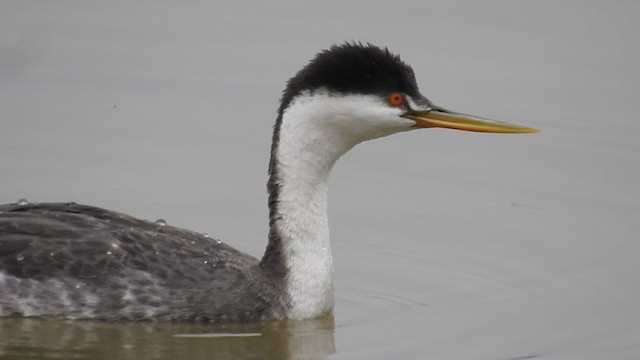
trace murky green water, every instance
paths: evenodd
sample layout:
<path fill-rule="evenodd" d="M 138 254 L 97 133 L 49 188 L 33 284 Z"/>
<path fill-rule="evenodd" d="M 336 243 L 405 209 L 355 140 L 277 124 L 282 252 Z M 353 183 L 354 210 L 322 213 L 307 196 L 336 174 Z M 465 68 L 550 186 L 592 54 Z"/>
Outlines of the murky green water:
<path fill-rule="evenodd" d="M 0 319 L 0 358 L 5 359 L 39 358 L 44 359 L 137 359 L 141 360 L 162 359 L 322 359 L 335 352 L 334 347 L 334 326 L 332 317 L 326 317 L 321 319 L 297 322 L 283 321 L 244 325 L 201 325 L 146 322 L 136 323 L 113 323 L 89 321 L 71 321 L 55 319 L 42 320 L 36 319 Z"/>

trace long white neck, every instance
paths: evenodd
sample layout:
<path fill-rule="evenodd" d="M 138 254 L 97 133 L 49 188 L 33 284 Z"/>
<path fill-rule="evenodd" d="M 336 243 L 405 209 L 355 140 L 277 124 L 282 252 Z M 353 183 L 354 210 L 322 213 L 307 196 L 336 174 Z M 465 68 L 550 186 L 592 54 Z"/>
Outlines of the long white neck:
<path fill-rule="evenodd" d="M 372 96 L 333 96 L 328 93 L 316 92 L 298 96 L 283 112 L 272 150 L 271 172 L 269 180 L 271 216 L 270 242 L 262 262 L 279 272 L 284 277 L 284 290 L 288 299 L 287 316 L 294 319 L 311 318 L 330 311 L 333 307 L 333 262 L 330 247 L 327 207 L 327 192 L 330 172 L 338 158 L 362 141 L 391 134 L 408 128 L 403 124 L 397 125 L 397 114 L 385 108 L 377 112 L 360 110 L 374 108 L 381 100 Z M 383 119 L 372 123 L 370 119 Z"/>
<path fill-rule="evenodd" d="M 281 241 L 281 249 L 286 268 L 285 287 L 289 302 L 288 317 L 296 319 L 311 318 L 330 311 L 333 307 L 333 262 L 331 252 L 327 208 L 327 193 L 330 172 L 337 159 L 355 145 L 356 141 L 344 139 L 326 126 L 327 118 L 334 115 L 327 113 L 327 102 L 331 99 L 328 95 L 322 102 L 322 96 L 301 96 L 285 110 L 281 118 L 278 146 L 274 148 L 275 174 L 276 180 L 280 187 L 277 201 L 276 220 L 272 225 L 278 233 Z"/>

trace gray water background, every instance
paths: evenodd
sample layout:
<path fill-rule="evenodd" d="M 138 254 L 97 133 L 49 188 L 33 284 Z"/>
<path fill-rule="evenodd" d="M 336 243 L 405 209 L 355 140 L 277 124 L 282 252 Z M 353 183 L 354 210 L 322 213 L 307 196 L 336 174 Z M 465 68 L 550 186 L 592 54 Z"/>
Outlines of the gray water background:
<path fill-rule="evenodd" d="M 363 144 L 342 159 L 333 172 L 330 194 L 330 216 L 336 280 L 336 319 L 219 328 L 185 324 L 72 322 L 58 320 L 0 319 L 0 357 L 7 358 L 239 359 L 246 358 L 417 359 L 634 359 L 640 358 L 640 125 L 637 108 L 640 91 L 640 2 L 628 1 L 445 1 L 189 2 L 155 1 L 5 1 L 0 2 L 0 202 L 33 201 L 73 201 L 95 205 L 207 233 L 258 257 L 264 251 L 267 230 L 266 175 L 271 131 L 284 82 L 321 49 L 347 40 L 367 41 L 390 48 L 414 67 L 422 92 L 437 104 L 459 111 L 540 128 L 541 134 L 521 136 L 486 135 L 444 130 L 417 131 Z M 212 333 L 239 333 L 262 336 L 212 337 Z"/>

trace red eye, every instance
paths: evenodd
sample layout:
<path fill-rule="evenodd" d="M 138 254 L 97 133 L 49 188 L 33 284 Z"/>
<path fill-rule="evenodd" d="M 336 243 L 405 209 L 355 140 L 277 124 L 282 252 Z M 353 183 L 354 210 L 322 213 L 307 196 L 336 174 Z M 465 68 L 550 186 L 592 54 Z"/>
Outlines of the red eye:
<path fill-rule="evenodd" d="M 404 104 L 405 102 L 405 97 L 403 93 L 399 92 L 393 92 L 388 95 L 387 100 L 388 103 L 393 106 L 400 106 Z"/>

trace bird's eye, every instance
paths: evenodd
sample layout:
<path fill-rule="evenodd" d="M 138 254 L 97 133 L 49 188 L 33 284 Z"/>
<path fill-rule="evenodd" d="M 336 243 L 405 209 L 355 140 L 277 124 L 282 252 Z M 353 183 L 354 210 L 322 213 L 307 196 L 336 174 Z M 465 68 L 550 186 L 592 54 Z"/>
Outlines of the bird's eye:
<path fill-rule="evenodd" d="M 388 95 L 387 100 L 388 103 L 393 106 L 400 106 L 404 104 L 405 102 L 405 97 L 403 93 L 399 92 L 393 92 Z"/>

